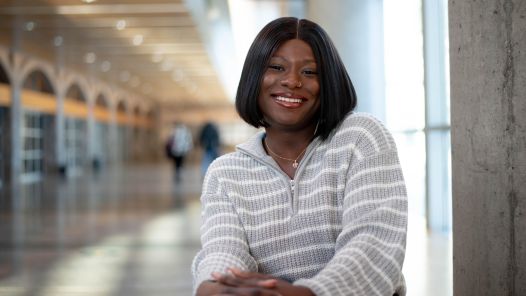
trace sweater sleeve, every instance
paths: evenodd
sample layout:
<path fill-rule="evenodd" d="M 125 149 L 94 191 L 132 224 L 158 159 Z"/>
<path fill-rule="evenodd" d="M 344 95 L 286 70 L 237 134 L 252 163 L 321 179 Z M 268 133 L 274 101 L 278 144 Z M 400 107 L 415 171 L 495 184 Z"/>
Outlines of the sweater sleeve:
<path fill-rule="evenodd" d="M 204 180 L 203 191 L 201 197 L 202 212 L 201 241 L 202 248 L 195 257 L 192 264 L 192 269 L 194 292 L 203 281 L 211 279 L 211 272 L 218 272 L 224 273 L 228 267 L 236 267 L 244 270 L 257 272 L 257 265 L 255 261 L 249 253 L 249 248 L 246 239 L 245 232 L 233 205 L 229 199 L 221 191 L 219 182 L 214 173 L 214 168 L 211 167 L 210 172 Z"/>
<path fill-rule="evenodd" d="M 351 162 L 348 171 L 343 204 L 342 231 L 337 238 L 335 254 L 323 270 L 311 279 L 299 279 L 295 284 L 309 287 L 317 295 L 393 295 L 396 291 L 400 295 L 405 295 L 405 288 L 402 273 L 402 267 L 405 251 L 407 220 L 407 196 L 401 168 L 399 164 L 396 148 L 390 146 L 390 149 L 379 151 Z"/>

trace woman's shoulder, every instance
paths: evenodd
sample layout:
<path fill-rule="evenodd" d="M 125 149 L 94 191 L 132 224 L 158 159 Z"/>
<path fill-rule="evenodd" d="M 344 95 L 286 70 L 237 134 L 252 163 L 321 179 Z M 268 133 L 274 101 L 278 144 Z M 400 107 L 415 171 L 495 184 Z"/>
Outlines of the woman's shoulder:
<path fill-rule="evenodd" d="M 212 173 L 215 175 L 221 175 L 223 172 L 233 170 L 239 170 L 245 167 L 248 160 L 246 156 L 238 151 L 228 153 L 224 154 L 215 159 L 210 165 L 208 169 L 208 173 Z"/>
<path fill-rule="evenodd" d="M 239 164 L 239 163 L 244 161 L 245 158 L 243 154 L 237 151 L 233 151 L 222 155 L 218 157 L 211 163 L 210 167 L 215 168 L 220 168 L 225 166 Z"/>
<path fill-rule="evenodd" d="M 352 142 L 356 146 L 363 146 L 361 147 L 371 149 L 377 152 L 380 151 L 392 149 L 396 147 L 392 135 L 382 122 L 377 118 L 371 114 L 359 112 L 350 112 L 344 119 L 335 132 L 332 140 L 335 140 L 341 142 L 343 140 Z"/>
<path fill-rule="evenodd" d="M 347 114 L 342 123 L 342 127 L 359 126 L 370 129 L 378 128 L 385 128 L 384 125 L 378 118 L 371 114 L 362 112 L 351 112 Z"/>

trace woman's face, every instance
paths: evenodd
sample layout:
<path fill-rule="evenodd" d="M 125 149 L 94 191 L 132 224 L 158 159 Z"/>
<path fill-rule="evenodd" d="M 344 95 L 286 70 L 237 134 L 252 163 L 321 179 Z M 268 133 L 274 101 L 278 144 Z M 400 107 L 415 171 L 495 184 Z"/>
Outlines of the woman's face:
<path fill-rule="evenodd" d="M 319 92 L 320 88 L 316 62 L 310 46 L 304 41 L 297 39 L 292 39 L 284 43 L 278 48 L 270 59 L 268 66 L 263 76 L 260 93 L 258 99 L 258 104 L 266 122 L 269 124 L 269 128 L 288 130 L 301 130 L 314 124 L 313 120 L 320 106 L 319 97 Z"/>

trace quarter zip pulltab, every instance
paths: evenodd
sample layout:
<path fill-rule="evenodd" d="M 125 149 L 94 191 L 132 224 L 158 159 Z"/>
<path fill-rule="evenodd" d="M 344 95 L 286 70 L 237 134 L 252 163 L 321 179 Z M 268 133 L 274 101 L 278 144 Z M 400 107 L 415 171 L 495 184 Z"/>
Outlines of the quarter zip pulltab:
<path fill-rule="evenodd" d="M 297 211 L 296 206 L 297 208 L 296 203 L 297 203 L 295 195 L 295 182 L 294 178 L 289 180 L 290 184 L 291 200 L 290 216 L 293 216 L 296 212 Z"/>

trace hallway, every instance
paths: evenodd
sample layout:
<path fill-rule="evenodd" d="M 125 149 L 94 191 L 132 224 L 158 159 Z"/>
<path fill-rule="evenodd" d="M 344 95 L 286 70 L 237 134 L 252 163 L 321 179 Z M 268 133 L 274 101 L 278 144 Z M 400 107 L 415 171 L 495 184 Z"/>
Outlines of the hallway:
<path fill-rule="evenodd" d="M 2 193 L 0 219 L 0 295 L 31 295 L 46 296 L 85 295 L 191 295 L 191 283 L 190 264 L 199 246 L 199 211 L 200 173 L 196 166 L 188 168 L 181 181 L 173 186 L 171 167 L 168 163 L 129 166 L 121 169 L 104 170 L 99 174 L 69 180 L 53 179 L 22 188 L 18 192 Z M 423 226 L 418 220 L 410 218 L 409 235 L 404 272 L 408 286 L 408 295 L 451 295 L 451 252 L 448 238 L 440 235 L 426 236 Z"/>

